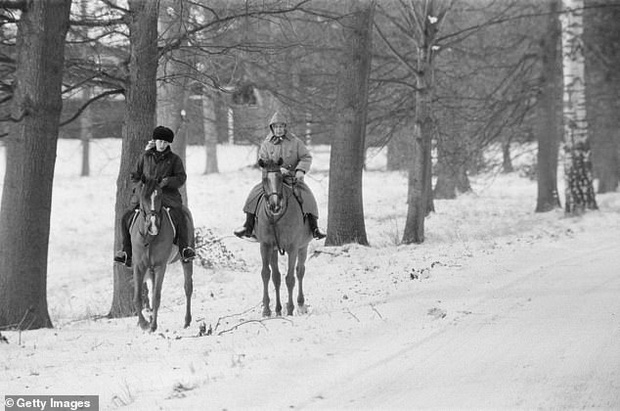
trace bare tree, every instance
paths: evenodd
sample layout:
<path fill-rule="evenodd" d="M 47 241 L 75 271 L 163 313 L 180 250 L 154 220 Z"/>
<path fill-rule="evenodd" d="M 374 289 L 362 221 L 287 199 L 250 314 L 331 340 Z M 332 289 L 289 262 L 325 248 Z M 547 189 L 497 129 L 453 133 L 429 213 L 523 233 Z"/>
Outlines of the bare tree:
<path fill-rule="evenodd" d="M 20 329 L 32 329 L 53 326 L 48 313 L 46 287 L 52 192 L 60 113 L 62 108 L 61 87 L 63 72 L 65 40 L 69 21 L 70 0 L 20 2 L 21 12 L 17 33 L 17 47 L 18 53 L 15 74 L 12 117 L 13 122 L 6 140 L 7 158 L 5 179 L 0 212 L 0 327 L 16 327 Z M 14 6 L 16 2 L 0 3 L 4 7 Z"/>
<path fill-rule="evenodd" d="M 592 142 L 592 157 L 594 178 L 598 180 L 597 192 L 601 193 L 614 192 L 620 184 L 620 117 L 618 113 L 620 109 L 620 73 L 618 69 L 620 61 L 620 6 L 617 1 L 607 0 L 586 0 L 584 14 L 584 42 L 586 85 L 586 99 L 589 136 Z"/>
<path fill-rule="evenodd" d="M 412 147 L 412 158 L 409 165 L 408 176 L 408 192 L 407 196 L 408 210 L 402 241 L 406 244 L 423 242 L 425 237 L 424 223 L 425 219 L 432 207 L 431 152 L 431 145 L 433 128 L 432 111 L 432 105 L 434 89 L 433 60 L 434 48 L 440 26 L 447 12 L 449 7 L 433 0 L 429 0 L 416 7 L 413 3 L 408 10 L 411 19 L 417 22 L 417 32 L 412 40 L 417 53 L 415 104 L 414 125 Z"/>
<path fill-rule="evenodd" d="M 564 168 L 566 182 L 565 193 L 565 210 L 568 215 L 580 214 L 589 209 L 597 209 L 592 177 L 591 149 L 588 137 L 585 96 L 585 71 L 583 36 L 583 0 L 562 0 L 562 8 L 563 12 L 560 16 L 562 27 L 562 44 L 564 91 L 564 104 L 563 108 L 564 126 L 564 151 L 565 155 Z"/>
<path fill-rule="evenodd" d="M 159 7 L 159 1 L 143 0 L 129 0 L 129 25 L 130 47 L 129 76 L 126 86 L 126 97 L 127 107 L 124 122 L 121 163 L 117 183 L 117 187 L 115 211 L 116 215 L 115 234 L 115 250 L 121 248 L 121 218 L 129 207 L 132 185 L 130 179 L 130 174 L 144 149 L 145 144 L 150 138 L 155 124 L 156 108 L 156 84 L 158 60 L 157 37 L 157 23 Z M 114 291 L 112 305 L 109 315 L 113 318 L 134 315 L 132 274 L 130 270 L 119 264 L 114 264 Z"/>
<path fill-rule="evenodd" d="M 346 4 L 347 13 L 341 22 L 344 36 L 336 109 L 341 119 L 337 124 L 331 150 L 329 192 L 327 245 L 339 245 L 352 242 L 367 245 L 363 208 L 362 177 L 365 148 L 366 123 L 371 52 L 371 40 L 373 16 L 375 4 L 373 0 L 348 0 Z"/>
<path fill-rule="evenodd" d="M 561 206 L 557 186 L 557 176 L 559 145 L 561 140 L 561 74 L 561 62 L 559 48 L 561 29 L 557 16 L 560 10 L 560 0 L 549 0 L 549 8 L 548 27 L 541 41 L 541 57 L 542 63 L 540 83 L 540 91 L 536 114 L 536 131 L 538 144 L 537 159 L 537 186 L 538 190 L 536 212 L 546 212 Z"/>

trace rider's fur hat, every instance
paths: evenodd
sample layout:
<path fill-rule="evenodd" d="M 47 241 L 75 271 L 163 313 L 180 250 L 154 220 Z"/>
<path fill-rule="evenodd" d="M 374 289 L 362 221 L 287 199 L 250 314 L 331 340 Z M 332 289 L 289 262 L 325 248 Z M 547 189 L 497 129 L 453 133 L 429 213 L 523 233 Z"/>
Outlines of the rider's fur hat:
<path fill-rule="evenodd" d="M 174 132 L 170 129 L 166 127 L 162 126 L 157 126 L 153 131 L 153 140 L 163 140 L 172 143 L 174 138 Z"/>

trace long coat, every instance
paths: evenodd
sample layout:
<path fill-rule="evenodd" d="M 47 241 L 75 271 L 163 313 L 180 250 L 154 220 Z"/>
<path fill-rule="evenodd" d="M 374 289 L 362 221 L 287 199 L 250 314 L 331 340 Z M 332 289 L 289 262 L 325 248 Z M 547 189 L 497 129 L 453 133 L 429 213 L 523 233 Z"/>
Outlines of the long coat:
<path fill-rule="evenodd" d="M 132 182 L 137 185 L 149 179 L 155 179 L 160 182 L 165 178 L 167 182 L 162 190 L 163 192 L 162 204 L 167 207 L 177 208 L 182 207 L 182 197 L 179 188 L 185 184 L 187 176 L 183 163 L 180 157 L 171 151 L 169 146 L 162 152 L 158 152 L 155 147 L 144 152 L 137 163 L 136 170 L 131 175 Z M 132 205 L 138 204 L 139 200 L 134 190 L 134 194 L 132 197 Z"/>
<path fill-rule="evenodd" d="M 301 170 L 307 173 L 310 169 L 312 162 L 312 156 L 308 149 L 302 141 L 292 133 L 287 133 L 280 138 L 275 136 L 272 131 L 266 138 L 261 145 L 258 156 L 260 159 L 277 161 L 279 158 L 283 158 L 283 167 L 285 176 L 294 176 L 296 170 Z M 317 217 L 319 216 L 318 207 L 315 197 L 308 186 L 303 182 L 299 181 L 296 186 L 297 191 L 302 199 L 302 206 L 304 214 L 311 214 Z M 253 187 L 246 200 L 243 210 L 247 213 L 255 214 L 260 198 L 263 193 L 262 183 L 260 183 Z M 270 126 L 275 123 L 285 121 L 277 119 L 275 114 L 270 123 Z"/>

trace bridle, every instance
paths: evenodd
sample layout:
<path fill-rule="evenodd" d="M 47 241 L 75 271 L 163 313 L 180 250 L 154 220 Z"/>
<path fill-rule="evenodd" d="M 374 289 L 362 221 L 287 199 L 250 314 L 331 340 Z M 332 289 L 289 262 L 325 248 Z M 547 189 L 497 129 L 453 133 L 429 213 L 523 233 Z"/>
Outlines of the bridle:
<path fill-rule="evenodd" d="M 156 186 L 153 186 L 153 189 L 149 195 L 142 198 L 141 210 L 144 214 L 145 221 L 143 235 L 144 237 L 149 236 L 155 237 L 159 234 L 161 203 L 161 194 Z"/>

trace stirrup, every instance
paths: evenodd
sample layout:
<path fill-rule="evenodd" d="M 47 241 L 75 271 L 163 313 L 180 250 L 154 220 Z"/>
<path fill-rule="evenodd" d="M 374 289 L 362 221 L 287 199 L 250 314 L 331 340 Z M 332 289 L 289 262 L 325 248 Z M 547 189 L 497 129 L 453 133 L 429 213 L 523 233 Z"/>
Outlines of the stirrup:
<path fill-rule="evenodd" d="M 132 258 L 124 251 L 120 251 L 115 255 L 114 260 L 116 262 L 121 263 L 128 267 L 132 267 Z"/>
<path fill-rule="evenodd" d="M 183 262 L 188 262 L 195 258 L 196 254 L 194 249 L 190 247 L 185 247 L 181 252 L 181 256 L 183 260 Z"/>
<path fill-rule="evenodd" d="M 322 239 L 326 237 L 326 234 L 322 233 L 319 229 L 320 228 L 315 228 L 312 233 L 313 237 L 314 238 L 318 240 Z"/>

